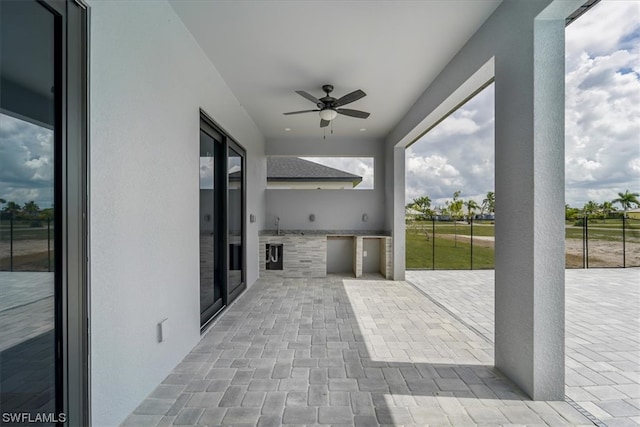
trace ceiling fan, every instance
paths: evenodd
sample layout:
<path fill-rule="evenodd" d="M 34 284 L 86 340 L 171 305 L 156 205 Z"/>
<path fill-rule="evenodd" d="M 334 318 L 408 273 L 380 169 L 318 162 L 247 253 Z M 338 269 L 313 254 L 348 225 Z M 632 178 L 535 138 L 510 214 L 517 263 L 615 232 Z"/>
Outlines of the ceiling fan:
<path fill-rule="evenodd" d="M 329 95 L 334 89 L 332 85 L 322 85 L 322 89 L 327 95 L 319 99 L 304 91 L 295 91 L 301 96 L 316 104 L 317 109 L 297 111 L 285 113 L 283 115 L 290 115 L 311 112 L 319 112 L 321 120 L 320 125 L 321 128 L 327 127 L 332 120 L 336 118 L 338 114 L 364 119 L 368 118 L 370 113 L 358 110 L 349 109 L 340 107 L 358 100 L 367 95 L 363 90 L 356 90 L 338 99 Z"/>

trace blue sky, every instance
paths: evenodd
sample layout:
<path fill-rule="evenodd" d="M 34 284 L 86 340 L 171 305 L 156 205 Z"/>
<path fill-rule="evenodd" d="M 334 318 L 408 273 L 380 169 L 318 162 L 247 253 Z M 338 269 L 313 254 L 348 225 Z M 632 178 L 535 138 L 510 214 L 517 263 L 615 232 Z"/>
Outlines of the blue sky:
<path fill-rule="evenodd" d="M 566 203 L 579 208 L 591 199 L 600 202 L 612 199 L 627 189 L 633 192 L 640 192 L 640 1 L 604 0 L 566 28 L 566 123 L 565 146 Z M 407 150 L 407 168 L 406 197 L 407 202 L 421 195 L 428 195 L 436 205 L 442 205 L 456 190 L 462 190 L 462 197 L 481 201 L 486 193 L 494 190 L 494 89 L 491 85 L 444 121 Z"/>

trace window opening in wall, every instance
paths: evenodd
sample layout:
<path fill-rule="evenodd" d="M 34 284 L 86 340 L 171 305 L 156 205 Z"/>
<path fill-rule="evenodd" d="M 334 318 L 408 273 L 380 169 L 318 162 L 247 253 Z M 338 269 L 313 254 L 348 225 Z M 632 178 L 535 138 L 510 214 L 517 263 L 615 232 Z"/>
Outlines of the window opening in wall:
<path fill-rule="evenodd" d="M 492 82 L 429 131 L 406 150 L 405 216 L 406 220 L 406 267 L 417 269 L 494 269 L 494 211 L 495 207 L 494 176 L 494 86 Z"/>
<path fill-rule="evenodd" d="M 271 156 L 267 160 L 267 189 L 283 189 L 294 190 L 298 189 L 307 190 L 313 189 L 328 190 L 370 190 L 374 188 L 374 157 L 305 157 Z"/>

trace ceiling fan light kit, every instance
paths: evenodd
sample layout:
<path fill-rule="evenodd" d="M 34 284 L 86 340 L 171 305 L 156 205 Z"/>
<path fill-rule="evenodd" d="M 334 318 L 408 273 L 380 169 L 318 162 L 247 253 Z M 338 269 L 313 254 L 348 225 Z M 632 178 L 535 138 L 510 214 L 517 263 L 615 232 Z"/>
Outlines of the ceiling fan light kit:
<path fill-rule="evenodd" d="M 319 115 L 322 120 L 330 121 L 336 118 L 338 114 L 336 110 L 330 109 L 322 109 L 324 110 L 320 110 Z"/>
<path fill-rule="evenodd" d="M 366 96 L 365 92 L 361 90 L 354 91 L 338 99 L 329 95 L 333 90 L 333 85 L 322 85 L 322 90 L 327 94 L 323 97 L 319 99 L 304 91 L 296 91 L 299 95 L 316 104 L 317 109 L 311 110 L 306 110 L 284 113 L 284 115 L 290 115 L 311 112 L 319 112 L 320 120 L 320 128 L 326 128 L 339 114 L 351 117 L 365 119 L 369 117 L 370 113 L 358 110 L 339 108 L 340 107 L 358 100 Z"/>

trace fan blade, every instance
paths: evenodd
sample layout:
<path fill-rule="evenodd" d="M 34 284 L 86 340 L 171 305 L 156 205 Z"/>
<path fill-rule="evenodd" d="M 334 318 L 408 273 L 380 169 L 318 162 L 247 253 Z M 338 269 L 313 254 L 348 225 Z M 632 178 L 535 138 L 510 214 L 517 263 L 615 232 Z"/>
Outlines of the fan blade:
<path fill-rule="evenodd" d="M 297 93 L 303 97 L 311 101 L 315 104 L 318 105 L 318 104 L 323 105 L 323 104 L 320 100 L 308 93 L 304 91 L 296 91 L 296 93 Z"/>
<path fill-rule="evenodd" d="M 359 118 L 364 119 L 368 118 L 370 115 L 370 113 L 358 110 L 348 109 L 343 109 L 337 109 L 336 111 L 340 114 L 346 115 L 347 116 Z"/>
<path fill-rule="evenodd" d="M 336 101 L 335 106 L 336 107 L 342 106 L 363 98 L 366 94 L 364 91 L 360 90 L 356 90 L 340 98 Z"/>
<path fill-rule="evenodd" d="M 330 124 L 330 121 L 329 121 L 322 119 L 321 118 L 320 125 L 321 128 L 326 127 Z"/>
<path fill-rule="evenodd" d="M 285 115 L 302 114 L 300 113 L 314 112 L 321 111 L 317 109 L 314 110 L 306 110 L 298 111 L 283 113 Z"/>

